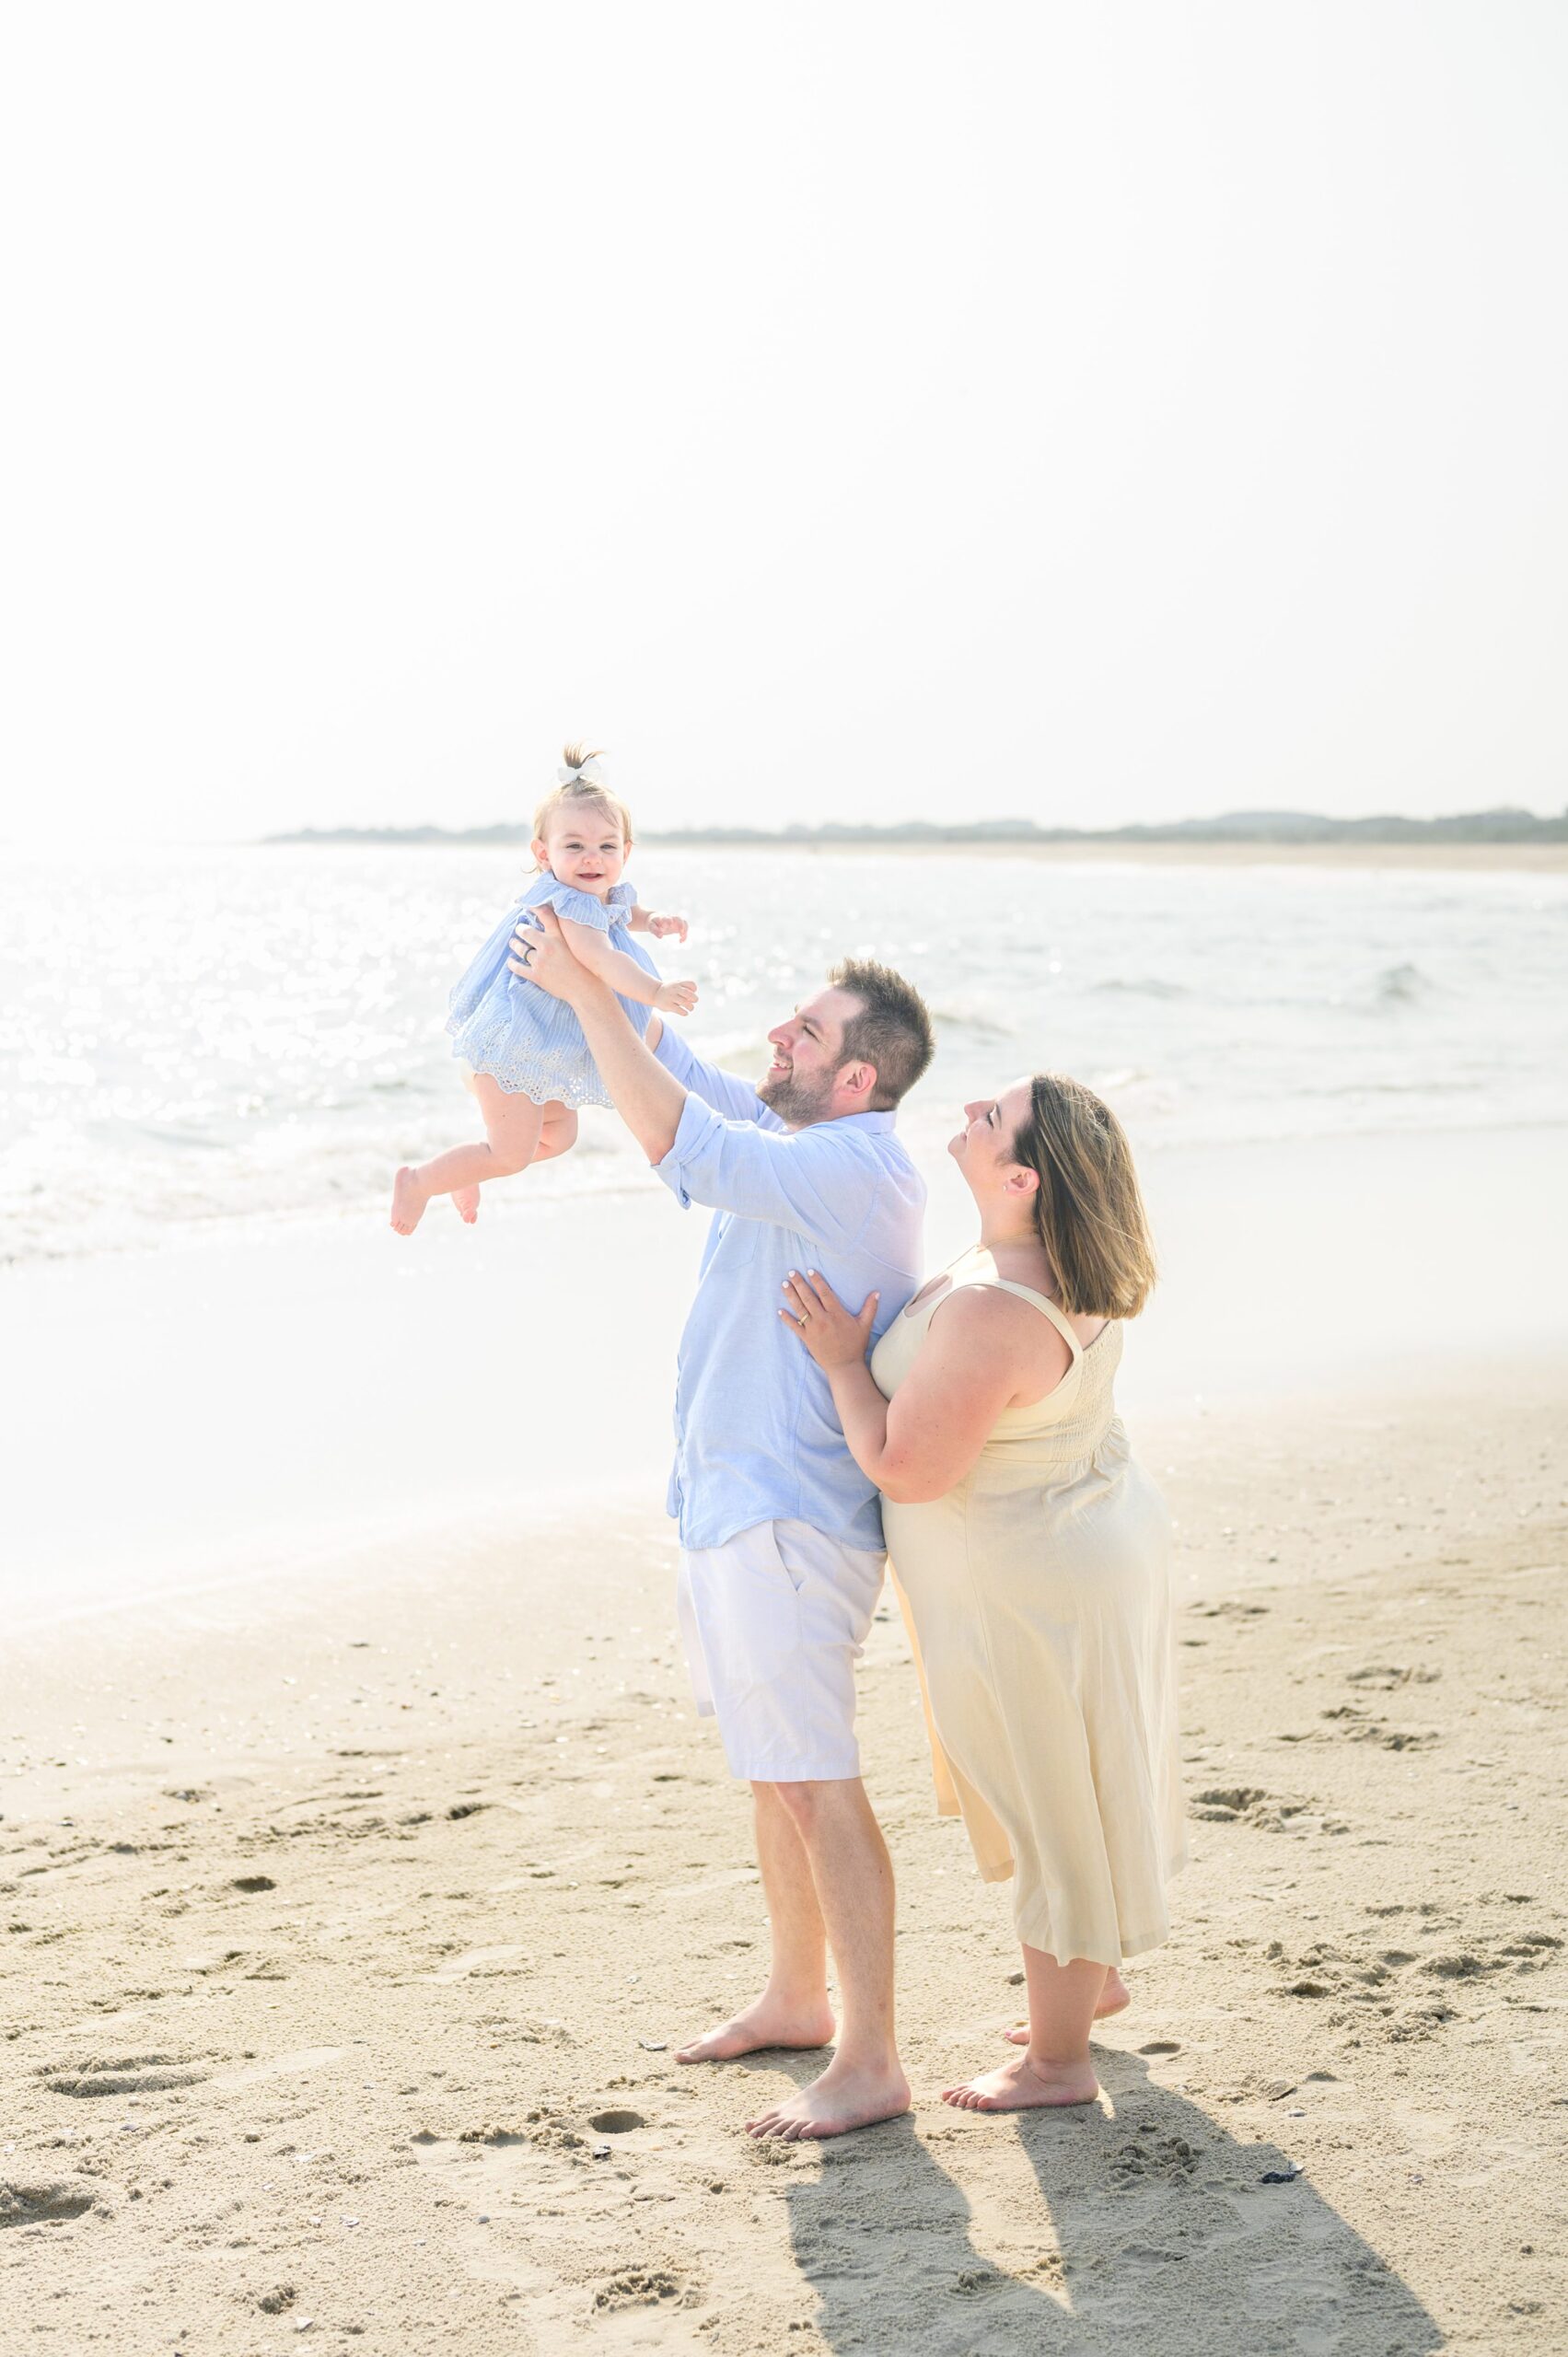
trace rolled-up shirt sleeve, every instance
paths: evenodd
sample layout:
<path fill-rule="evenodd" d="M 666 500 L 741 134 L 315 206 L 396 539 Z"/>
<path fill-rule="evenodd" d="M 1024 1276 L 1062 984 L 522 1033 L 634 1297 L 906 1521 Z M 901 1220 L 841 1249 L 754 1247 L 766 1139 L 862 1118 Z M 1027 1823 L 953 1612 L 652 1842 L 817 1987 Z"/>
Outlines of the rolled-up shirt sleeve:
<path fill-rule="evenodd" d="M 763 1102 L 749 1084 L 698 1058 L 668 1022 L 665 1022 L 655 1057 L 685 1088 L 721 1114 L 735 1120 L 749 1120 L 770 1130 L 783 1131 L 784 1125 L 777 1115 Z"/>
<path fill-rule="evenodd" d="M 655 1170 L 684 1206 L 696 1202 L 829 1240 L 854 1234 L 864 1222 L 877 1174 L 830 1135 L 827 1124 L 795 1132 L 761 1128 L 752 1120 L 726 1119 L 689 1093 L 673 1144 Z"/>

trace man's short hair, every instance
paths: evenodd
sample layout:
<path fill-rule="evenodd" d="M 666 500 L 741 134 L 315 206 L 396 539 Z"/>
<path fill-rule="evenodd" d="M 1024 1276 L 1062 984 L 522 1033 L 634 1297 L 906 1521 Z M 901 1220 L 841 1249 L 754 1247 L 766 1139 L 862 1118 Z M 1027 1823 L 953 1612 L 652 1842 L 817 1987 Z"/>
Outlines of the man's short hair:
<path fill-rule="evenodd" d="M 926 1072 L 934 1055 L 935 1042 L 931 1016 L 920 993 L 896 971 L 876 960 L 851 958 L 841 961 L 827 977 L 830 985 L 861 999 L 863 1010 L 844 1026 L 842 1060 L 870 1062 L 877 1074 L 873 1109 L 891 1109 Z"/>

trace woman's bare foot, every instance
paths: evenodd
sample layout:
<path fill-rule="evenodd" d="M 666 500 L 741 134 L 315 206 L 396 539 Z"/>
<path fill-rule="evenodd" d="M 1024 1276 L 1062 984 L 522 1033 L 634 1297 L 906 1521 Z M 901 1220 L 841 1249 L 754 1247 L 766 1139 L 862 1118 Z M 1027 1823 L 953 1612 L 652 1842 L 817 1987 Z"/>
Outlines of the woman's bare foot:
<path fill-rule="evenodd" d="M 1101 2020 L 1124 2011 L 1131 2003 L 1131 1994 L 1116 1968 L 1110 1968 L 1108 1971 L 1102 1995 L 1095 2009 L 1094 2020 Z M 1029 2029 L 1027 2020 L 1004 2032 L 1004 2037 L 1010 2042 L 1020 2047 L 1027 2047 L 1029 2041 Z"/>
<path fill-rule="evenodd" d="M 830 2044 L 834 2033 L 834 2020 L 825 1997 L 813 2003 L 789 2005 L 764 1992 L 754 2003 L 711 2032 L 678 2050 L 676 2060 L 682 2063 L 723 2061 L 771 2048 L 811 2049 Z"/>
<path fill-rule="evenodd" d="M 474 1185 L 452 1190 L 451 1201 L 465 1224 L 472 1225 L 476 1222 L 479 1210 L 481 1190 L 479 1185 Z"/>
<path fill-rule="evenodd" d="M 424 1213 L 427 1200 L 415 1171 L 412 1167 L 402 1167 L 396 1175 L 389 1223 L 397 1233 L 406 1236 L 413 1232 Z"/>
<path fill-rule="evenodd" d="M 754 2138 L 790 2141 L 830 2138 L 906 2114 L 912 2104 L 908 2082 L 896 2061 L 875 2069 L 847 2065 L 836 2057 L 825 2072 L 804 2089 L 747 2123 L 747 2132 Z"/>
<path fill-rule="evenodd" d="M 981 2111 L 1000 2111 L 1031 2107 L 1066 2107 L 1092 2103 L 1100 2090 L 1091 2064 L 1054 2065 L 1038 2064 L 1023 2054 L 994 2070 L 942 2091 L 942 2101 L 955 2107 Z"/>

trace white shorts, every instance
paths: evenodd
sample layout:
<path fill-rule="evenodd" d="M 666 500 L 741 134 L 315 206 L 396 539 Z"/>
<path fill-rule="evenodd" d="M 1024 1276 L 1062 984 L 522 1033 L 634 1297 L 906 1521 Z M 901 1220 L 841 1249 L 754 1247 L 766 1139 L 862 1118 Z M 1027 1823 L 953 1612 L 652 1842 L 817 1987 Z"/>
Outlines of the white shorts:
<path fill-rule="evenodd" d="M 771 1782 L 822 1781 L 858 1778 L 861 1763 L 854 1731 L 855 1668 L 885 1576 L 885 1554 L 847 1546 L 797 1520 L 759 1523 L 718 1548 L 679 1552 L 678 1614 L 698 1713 L 715 1717 L 730 1772 L 738 1779 Z"/>

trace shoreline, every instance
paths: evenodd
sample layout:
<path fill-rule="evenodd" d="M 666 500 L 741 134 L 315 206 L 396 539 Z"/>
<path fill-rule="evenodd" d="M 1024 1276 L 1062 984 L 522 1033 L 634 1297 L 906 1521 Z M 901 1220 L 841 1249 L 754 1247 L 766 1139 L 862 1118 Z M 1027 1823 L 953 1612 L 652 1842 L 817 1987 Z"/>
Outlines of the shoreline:
<path fill-rule="evenodd" d="M 204 1234 L 169 1250 L 9 1270 L 4 1282 L 11 1464 L 0 1604 L 12 1625 L 138 1594 L 205 1586 L 304 1552 L 319 1559 L 416 1530 L 438 1549 L 446 1533 L 499 1527 L 609 1492 L 660 1501 L 668 1470 L 674 1355 L 707 1225 L 650 1178 L 618 1198 L 517 1198 L 470 1230 L 437 1206 L 413 1239 L 394 1238 L 377 1213 L 227 1239 Z M 1568 1129 L 1456 1132 L 1165 1149 L 1142 1159 L 1163 1275 L 1152 1306 L 1130 1334 L 1120 1392 L 1136 1424 L 1266 1399 L 1316 1400 L 1425 1381 L 1425 1367 L 1501 1368 L 1553 1354 L 1568 1324 L 1568 1239 L 1556 1211 L 1568 1181 Z M 1511 1213 L 1495 1303 L 1451 1283 L 1452 1238 L 1504 1199 Z M 969 1241 L 969 1198 L 946 1157 L 922 1159 L 929 1186 L 926 1262 L 938 1269 Z M 575 1271 L 592 1267 L 607 1317 L 584 1319 Z M 94 1480 L 84 1484 L 74 1451 L 82 1432 L 93 1434 Z"/>
<path fill-rule="evenodd" d="M 1568 1918 L 1551 1896 L 1562 1821 L 1566 1370 L 1560 1362 L 1526 1385 L 1268 1402 L 1230 1418 L 1140 1419 L 1133 1437 L 1173 1503 L 1192 1862 L 1176 1887 L 1174 1938 L 1129 1969 L 1134 2004 L 1096 2040 L 1102 2099 L 1080 2113 L 971 2121 L 942 2107 L 935 2089 L 991 2054 L 1017 2002 L 1006 1892 L 980 1886 L 958 1829 L 935 1818 L 912 1666 L 886 1597 L 861 1672 L 865 1769 L 899 1875 L 900 2036 L 917 2097 L 912 2118 L 830 2146 L 750 2147 L 739 2122 L 819 2061 L 768 2053 L 724 2071 L 672 2068 L 672 2047 L 758 1978 L 766 1941 L 743 1798 L 691 1707 L 673 1630 L 671 1532 L 647 1509 L 538 1517 L 523 1531 L 403 1539 L 242 1588 L 156 1600 L 15 1639 L 3 1688 L 0 1852 L 12 2097 L 0 2166 L 0 2301 L 39 2348 L 168 2346 L 259 2357 L 305 2327 L 331 2348 L 714 2352 L 947 2357 L 973 2349 L 1142 2348 L 1170 2357 L 1264 2346 L 1546 2355 L 1562 2344 L 1564 2238 L 1551 2159 L 1567 1991 Z M 744 2239 L 743 2273 L 716 2257 Z"/>

